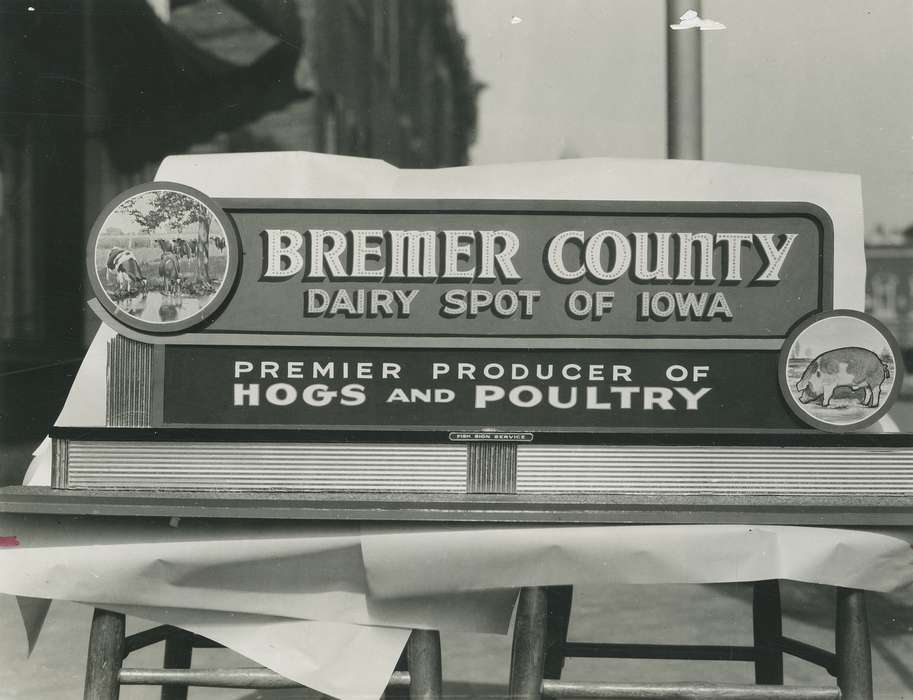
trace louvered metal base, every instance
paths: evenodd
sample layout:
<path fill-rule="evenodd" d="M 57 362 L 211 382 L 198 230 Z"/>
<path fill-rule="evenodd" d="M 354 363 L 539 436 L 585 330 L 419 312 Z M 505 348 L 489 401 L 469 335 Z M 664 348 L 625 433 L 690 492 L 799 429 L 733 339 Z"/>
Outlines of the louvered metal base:
<path fill-rule="evenodd" d="M 287 443 L 130 441 L 55 439 L 54 485 L 74 489 L 135 489 L 228 491 L 401 492 L 493 494 L 721 495 L 740 494 L 843 496 L 913 494 L 913 447 L 730 447 L 624 445 L 585 447 L 496 443 L 410 444 L 380 443 Z"/>

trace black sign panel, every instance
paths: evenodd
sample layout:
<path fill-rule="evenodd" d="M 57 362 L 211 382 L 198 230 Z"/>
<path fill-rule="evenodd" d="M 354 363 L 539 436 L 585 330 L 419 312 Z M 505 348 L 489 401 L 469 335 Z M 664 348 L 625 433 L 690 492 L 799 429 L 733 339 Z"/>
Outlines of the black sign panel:
<path fill-rule="evenodd" d="M 163 411 L 159 427 L 260 427 L 339 431 L 384 430 L 468 431 L 480 429 L 568 433 L 599 433 L 650 430 L 674 431 L 777 430 L 800 429 L 802 424 L 789 412 L 775 381 L 757 381 L 758 377 L 776 377 L 779 353 L 775 351 L 738 350 L 489 351 L 361 349 L 329 348 L 224 348 L 178 346 L 165 348 L 161 356 L 164 375 Z"/>

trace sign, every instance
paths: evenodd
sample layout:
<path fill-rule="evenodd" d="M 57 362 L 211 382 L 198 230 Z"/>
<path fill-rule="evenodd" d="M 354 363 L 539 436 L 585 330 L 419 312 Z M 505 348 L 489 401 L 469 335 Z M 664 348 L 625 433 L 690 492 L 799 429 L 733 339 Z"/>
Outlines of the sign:
<path fill-rule="evenodd" d="M 822 328 L 805 323 L 833 311 L 833 227 L 826 212 L 809 203 L 551 201 L 214 199 L 183 185 L 161 182 L 132 189 L 116 199 L 97 220 L 89 245 L 90 274 L 103 317 L 125 336 L 155 346 L 147 386 L 136 393 L 152 397 L 144 424 L 153 428 L 283 429 L 355 436 L 381 431 L 422 433 L 457 441 L 494 433 L 571 441 L 610 433 L 793 432 L 858 429 L 878 419 L 896 395 L 898 365 L 889 333 L 878 326 L 867 354 L 835 347 L 836 354 L 807 356 L 824 343 L 808 339 Z M 806 381 L 804 371 L 827 360 L 833 371 L 827 381 Z M 846 323 L 867 324 L 857 313 L 845 312 Z M 885 376 L 879 384 L 873 374 L 884 358 Z"/>
<path fill-rule="evenodd" d="M 802 323 L 792 332 L 781 353 L 780 380 L 784 396 L 797 415 L 811 426 L 834 432 L 869 426 L 883 416 L 896 398 L 902 385 L 903 364 L 898 343 L 885 326 L 875 319 L 862 313 L 845 310 L 816 316 Z"/>
<path fill-rule="evenodd" d="M 115 321 L 148 335 L 193 330 L 182 342 L 202 344 L 261 344 L 268 336 L 282 344 L 349 344 L 350 339 L 380 338 L 392 343 L 447 338 L 496 339 L 511 346 L 526 346 L 530 338 L 592 338 L 603 348 L 622 338 L 783 338 L 799 318 L 832 308 L 833 231 L 827 213 L 811 204 L 411 200 L 227 200 L 217 203 L 183 185 L 157 183 L 127 192 L 99 218 L 90 241 L 90 274 L 98 300 Z M 108 275 L 120 230 L 135 218 L 170 228 L 170 235 L 148 232 L 149 245 L 131 250 L 133 268 Z"/>
<path fill-rule="evenodd" d="M 173 346 L 162 351 L 164 393 L 161 419 L 155 427 L 258 427 L 341 431 L 378 430 L 468 431 L 488 427 L 504 431 L 560 432 L 568 439 L 585 434 L 641 431 L 796 430 L 803 426 L 784 406 L 776 379 L 780 352 L 743 350 L 666 351 L 473 350 L 406 349 L 216 348 L 201 346 Z"/>
<path fill-rule="evenodd" d="M 89 277 L 99 302 L 113 317 L 138 330 L 150 333 L 174 333 L 200 324 L 216 312 L 229 294 L 238 271 L 241 254 L 236 241 L 233 224 L 222 210 L 201 193 L 179 184 L 163 183 L 129 190 L 109 204 L 99 217 L 92 231 L 87 259 Z"/>

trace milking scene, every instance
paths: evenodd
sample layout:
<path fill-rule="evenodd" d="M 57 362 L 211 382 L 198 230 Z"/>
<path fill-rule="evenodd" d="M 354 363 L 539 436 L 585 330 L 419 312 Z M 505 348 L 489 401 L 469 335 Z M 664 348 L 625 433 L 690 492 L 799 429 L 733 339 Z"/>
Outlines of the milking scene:
<path fill-rule="evenodd" d="M 96 243 L 95 256 L 95 272 L 110 300 L 127 314 L 154 323 L 165 323 L 186 318 L 205 308 L 224 280 L 228 253 L 225 234 L 220 224 L 204 204 L 181 192 L 155 189 L 127 200 L 113 210 L 104 221 Z"/>
<path fill-rule="evenodd" d="M 0 0 L 0 700 L 910 700 L 913 696 L 913 63 L 913 2 L 896 0 Z"/>

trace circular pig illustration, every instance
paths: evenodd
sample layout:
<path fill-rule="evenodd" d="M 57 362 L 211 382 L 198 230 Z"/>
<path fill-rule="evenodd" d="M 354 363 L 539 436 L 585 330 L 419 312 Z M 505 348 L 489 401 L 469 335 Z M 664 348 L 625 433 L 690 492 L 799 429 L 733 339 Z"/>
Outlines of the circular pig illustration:
<path fill-rule="evenodd" d="M 841 311 L 818 316 L 802 324 L 788 339 L 781 358 L 781 387 L 786 398 L 798 416 L 808 424 L 827 430 L 853 430 L 871 424 L 883 415 L 895 398 L 900 386 L 897 344 L 890 332 L 874 319 L 854 311 Z"/>
<path fill-rule="evenodd" d="M 864 389 L 864 395 L 858 399 L 863 406 L 874 408 L 879 406 L 883 384 L 891 375 L 889 365 L 873 352 L 864 348 L 856 347 L 843 347 L 823 353 L 810 362 L 796 386 L 800 393 L 799 400 L 804 404 L 818 400 L 823 407 L 828 407 L 836 388 L 847 387 L 854 391 Z"/>

